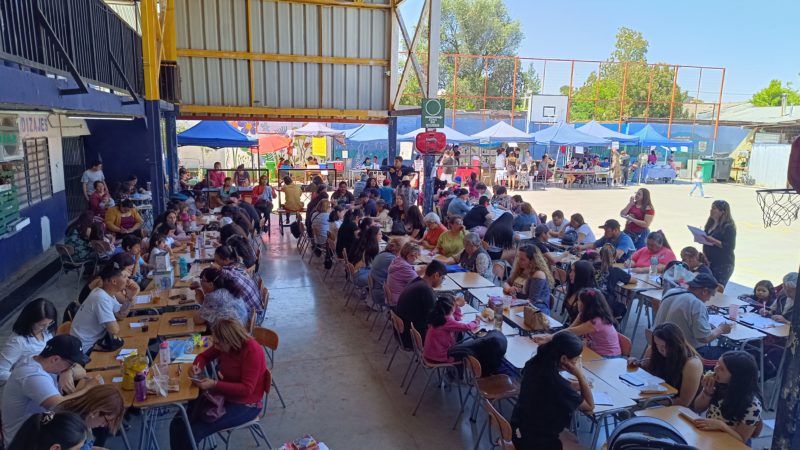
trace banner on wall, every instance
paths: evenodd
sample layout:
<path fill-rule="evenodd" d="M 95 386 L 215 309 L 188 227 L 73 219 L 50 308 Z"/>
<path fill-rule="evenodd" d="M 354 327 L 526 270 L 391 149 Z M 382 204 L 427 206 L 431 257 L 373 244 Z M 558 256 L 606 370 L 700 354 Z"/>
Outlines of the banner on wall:
<path fill-rule="evenodd" d="M 325 157 L 327 156 L 327 139 L 324 137 L 312 137 L 312 155 L 316 156 Z"/>

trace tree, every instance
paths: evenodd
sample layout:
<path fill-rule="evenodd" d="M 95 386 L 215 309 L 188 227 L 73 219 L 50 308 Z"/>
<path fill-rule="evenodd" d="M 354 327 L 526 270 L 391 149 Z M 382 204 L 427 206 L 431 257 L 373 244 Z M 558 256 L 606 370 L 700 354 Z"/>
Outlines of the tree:
<path fill-rule="evenodd" d="M 670 104 L 673 99 L 673 87 L 675 76 L 675 69 L 669 66 L 657 65 L 648 65 L 646 59 L 649 43 L 640 32 L 621 26 L 616 36 L 616 44 L 606 64 L 602 64 L 598 71 L 592 72 L 582 86 L 573 87 L 569 121 L 584 121 L 591 120 L 610 121 L 617 120 L 621 117 L 653 117 L 668 118 L 670 114 Z M 673 118 L 687 116 L 681 104 L 690 100 L 687 92 L 675 84 Z M 570 95 L 569 86 L 562 86 L 561 91 L 562 95 Z"/>
<path fill-rule="evenodd" d="M 441 25 L 440 33 L 442 54 L 460 54 L 479 55 L 475 57 L 458 57 L 456 74 L 455 56 L 443 59 L 440 66 L 439 87 L 445 92 L 443 98 L 452 98 L 454 86 L 453 79 L 457 78 L 455 87 L 458 98 L 456 107 L 460 109 L 491 109 L 508 110 L 512 107 L 510 99 L 487 99 L 484 105 L 483 97 L 485 92 L 487 97 L 516 97 L 514 108 L 520 108 L 526 91 L 539 92 L 541 82 L 532 65 L 525 67 L 514 58 L 524 37 L 519 20 L 512 20 L 502 0 L 442 0 Z M 401 103 L 406 104 L 419 104 L 419 83 L 413 75 L 407 84 Z M 509 58 L 483 58 L 488 55 L 497 56 L 506 56 Z M 420 48 L 427 48 L 427 42 L 423 41 Z M 516 67 L 516 85 L 513 81 Z"/>
<path fill-rule="evenodd" d="M 770 81 L 768 86 L 754 94 L 750 100 L 753 105 L 758 106 L 781 106 L 781 99 L 783 94 L 787 94 L 787 105 L 800 105 L 800 92 L 792 88 L 792 82 L 787 82 L 785 87 L 783 86 L 781 81 L 776 79 Z"/>

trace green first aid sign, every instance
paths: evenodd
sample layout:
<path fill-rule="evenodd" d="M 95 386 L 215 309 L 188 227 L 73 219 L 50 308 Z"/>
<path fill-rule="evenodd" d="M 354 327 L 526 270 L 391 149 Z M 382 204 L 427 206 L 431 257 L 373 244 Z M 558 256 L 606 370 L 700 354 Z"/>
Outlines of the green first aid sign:
<path fill-rule="evenodd" d="M 444 104 L 444 100 L 440 99 L 423 99 L 421 107 L 421 126 L 424 128 L 444 128 L 444 117 L 445 111 Z"/>

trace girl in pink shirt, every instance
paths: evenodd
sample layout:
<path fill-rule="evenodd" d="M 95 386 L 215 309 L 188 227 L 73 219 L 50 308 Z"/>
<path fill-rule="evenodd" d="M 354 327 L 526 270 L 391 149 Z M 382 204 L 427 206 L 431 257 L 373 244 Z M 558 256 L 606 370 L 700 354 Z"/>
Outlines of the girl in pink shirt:
<path fill-rule="evenodd" d="M 670 247 L 662 231 L 656 231 L 649 234 L 646 242 L 646 246 L 638 250 L 630 257 L 633 264 L 632 273 L 648 273 L 651 260 L 654 257 L 658 259 L 657 270 L 660 273 L 664 271 L 667 264 L 677 259 Z"/>
<path fill-rule="evenodd" d="M 584 288 L 578 294 L 578 315 L 571 325 L 566 330 L 584 338 L 590 348 L 603 357 L 617 357 L 621 356 L 618 333 L 615 328 L 616 321 L 602 292 L 594 288 Z M 548 342 L 552 339 L 552 335 L 542 335 L 534 337 L 534 341 L 539 344 Z"/>
<path fill-rule="evenodd" d="M 474 321 L 467 323 L 460 322 L 462 315 L 460 309 L 465 303 L 463 297 L 458 297 L 455 302 L 450 297 L 439 297 L 429 317 L 428 330 L 425 337 L 423 356 L 431 362 L 446 363 L 456 362 L 448 354 L 449 348 L 456 344 L 456 333 L 473 330 L 479 326 L 479 320 L 476 314 Z"/>

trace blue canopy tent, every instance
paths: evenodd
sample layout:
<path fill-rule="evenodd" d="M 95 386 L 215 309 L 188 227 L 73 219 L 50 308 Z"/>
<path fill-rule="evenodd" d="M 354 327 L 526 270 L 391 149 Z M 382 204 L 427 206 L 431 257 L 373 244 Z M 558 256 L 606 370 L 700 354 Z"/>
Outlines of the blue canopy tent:
<path fill-rule="evenodd" d="M 492 143 L 501 142 L 534 142 L 533 136 L 518 129 L 502 121 L 500 121 L 494 125 L 480 132 L 471 135 L 472 138 L 482 142 L 488 142 Z"/>
<path fill-rule="evenodd" d="M 549 146 L 607 146 L 612 142 L 603 138 L 584 133 L 563 122 L 561 122 L 532 134 L 536 143 Z"/>
<path fill-rule="evenodd" d="M 208 147 L 216 149 L 230 147 L 238 148 L 243 147 L 253 147 L 258 145 L 258 141 L 245 135 L 237 130 L 226 121 L 202 121 L 194 126 L 177 135 L 177 142 L 178 146 L 184 146 L 191 145 Z"/>
<path fill-rule="evenodd" d="M 635 144 L 639 144 L 639 137 L 634 135 L 628 135 L 614 131 L 593 120 L 580 127 L 576 128 L 578 131 L 597 137 L 609 140 L 615 142 Z"/>
<path fill-rule="evenodd" d="M 633 135 L 639 137 L 640 145 L 644 147 L 653 146 L 677 147 L 682 146 L 694 146 L 692 141 L 668 139 L 656 131 L 652 126 L 648 124 Z"/>
<path fill-rule="evenodd" d="M 455 144 L 466 143 L 472 143 L 477 141 L 477 139 L 459 132 L 456 130 L 446 126 L 436 130 L 445 134 L 447 142 Z M 426 128 L 419 128 L 411 132 L 398 136 L 398 141 L 409 142 L 413 142 L 418 134 L 426 131 Z"/>

